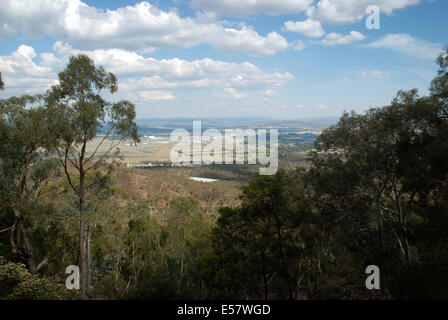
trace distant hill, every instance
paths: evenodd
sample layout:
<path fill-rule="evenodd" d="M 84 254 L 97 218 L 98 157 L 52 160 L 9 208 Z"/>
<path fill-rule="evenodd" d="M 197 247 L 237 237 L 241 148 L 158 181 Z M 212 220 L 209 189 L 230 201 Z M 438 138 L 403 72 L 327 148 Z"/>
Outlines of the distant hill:
<path fill-rule="evenodd" d="M 192 132 L 193 125 L 193 121 L 201 121 L 202 129 L 214 128 L 218 129 L 233 128 L 267 128 L 290 129 L 307 129 L 315 131 L 320 131 L 338 122 L 338 118 L 305 119 L 303 120 L 279 120 L 262 117 L 256 117 L 254 118 L 223 118 L 201 119 L 175 118 L 164 119 L 160 118 L 150 119 L 139 119 L 136 121 L 139 129 L 140 134 L 146 134 L 163 135 L 171 133 L 175 129 L 185 129 Z"/>

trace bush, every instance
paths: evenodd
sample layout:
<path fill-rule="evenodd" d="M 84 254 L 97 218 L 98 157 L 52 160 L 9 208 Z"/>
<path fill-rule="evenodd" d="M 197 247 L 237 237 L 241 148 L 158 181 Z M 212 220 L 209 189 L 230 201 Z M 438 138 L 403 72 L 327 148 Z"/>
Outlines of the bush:
<path fill-rule="evenodd" d="M 57 300 L 69 298 L 69 293 L 65 287 L 50 280 L 33 275 L 28 272 L 24 264 L 7 262 L 4 258 L 0 256 L 0 300 Z"/>

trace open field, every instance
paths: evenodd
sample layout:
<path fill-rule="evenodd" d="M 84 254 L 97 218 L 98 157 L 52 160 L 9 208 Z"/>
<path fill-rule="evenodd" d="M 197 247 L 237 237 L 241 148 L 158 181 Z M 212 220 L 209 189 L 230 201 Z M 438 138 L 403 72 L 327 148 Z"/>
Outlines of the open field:
<path fill-rule="evenodd" d="M 134 164 L 141 164 L 147 162 L 166 162 L 170 161 L 170 152 L 174 144 L 170 144 L 167 139 L 160 138 L 156 140 L 152 140 L 142 137 L 142 141 L 138 146 L 132 145 L 128 142 L 125 141 L 117 146 L 120 156 L 125 163 Z M 90 142 L 86 152 L 90 153 L 94 151 L 96 147 L 104 137 L 100 136 Z M 102 146 L 98 150 L 98 155 L 104 154 L 110 147 L 114 141 L 110 140 L 106 140 Z"/>
<path fill-rule="evenodd" d="M 291 161 L 302 161 L 311 148 L 317 136 L 326 128 L 333 124 L 333 120 L 286 121 L 281 121 L 265 119 L 256 120 L 246 119 L 220 119 L 218 120 L 206 120 L 202 122 L 202 130 L 212 129 L 218 129 L 223 135 L 226 129 L 252 129 L 256 131 L 259 129 L 277 129 L 279 132 L 279 150 L 280 160 Z M 177 129 L 184 129 L 191 133 L 193 130 L 193 120 L 187 119 L 157 119 L 153 120 L 139 120 L 138 123 L 139 132 L 141 136 L 141 143 L 137 146 L 125 141 L 117 146 L 123 162 L 132 165 L 160 162 L 170 162 L 170 153 L 175 144 L 169 141 L 171 132 Z M 104 137 L 100 135 L 88 144 L 87 152 L 91 154 Z M 114 142 L 113 140 L 106 140 L 102 147 L 99 148 L 98 153 L 100 155 L 107 151 Z"/>

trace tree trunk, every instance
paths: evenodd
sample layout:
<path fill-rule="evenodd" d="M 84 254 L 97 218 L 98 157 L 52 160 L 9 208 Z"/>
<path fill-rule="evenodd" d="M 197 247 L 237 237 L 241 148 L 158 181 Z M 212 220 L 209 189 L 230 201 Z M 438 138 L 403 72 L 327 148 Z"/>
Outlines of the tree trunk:
<path fill-rule="evenodd" d="M 81 293 L 81 299 L 85 300 L 88 299 L 88 269 L 86 253 L 86 223 L 87 225 L 85 207 L 86 207 L 85 200 L 85 180 L 84 159 L 86 147 L 86 142 L 84 142 L 82 148 L 81 152 L 81 156 L 79 160 L 79 170 L 80 176 L 78 194 L 80 202 L 79 201 L 80 211 L 80 223 L 79 246 L 80 251 L 79 251 L 81 267 L 81 281 L 80 285 Z"/>
<path fill-rule="evenodd" d="M 17 209 L 13 207 L 12 209 L 14 213 L 14 224 L 12 228 L 11 227 L 10 241 L 12 252 L 16 254 L 27 264 L 28 270 L 31 274 L 35 274 L 46 264 L 47 260 L 46 258 L 40 263 L 36 265 L 34 253 L 34 249 L 27 235 L 22 216 Z"/>
<path fill-rule="evenodd" d="M 281 260 L 284 277 L 288 291 L 289 296 L 288 300 L 294 300 L 293 291 L 291 288 L 291 284 L 289 275 L 288 268 L 285 257 L 283 251 L 283 244 L 280 220 L 276 211 L 274 214 L 276 225 L 278 248 Z"/>
<path fill-rule="evenodd" d="M 85 300 L 89 297 L 87 295 L 88 283 L 88 273 L 86 257 L 86 242 L 85 231 L 86 233 L 85 226 L 86 225 L 85 218 L 85 207 L 84 198 L 81 194 L 80 199 L 80 219 L 79 242 L 79 259 L 81 266 L 80 265 L 81 274 L 80 285 L 80 289 L 81 299 Z"/>
<path fill-rule="evenodd" d="M 91 287 L 92 289 L 91 276 L 91 269 L 92 271 L 91 262 L 91 246 L 90 248 L 91 235 L 92 231 L 89 224 L 87 226 L 87 237 L 86 241 L 87 245 L 87 275 L 88 273 L 87 280 L 87 293 L 89 297 L 92 296 Z"/>
<path fill-rule="evenodd" d="M 268 285 L 266 271 L 265 255 L 265 251 L 263 249 L 262 252 L 262 271 L 263 275 L 264 293 L 264 300 L 268 300 Z"/>

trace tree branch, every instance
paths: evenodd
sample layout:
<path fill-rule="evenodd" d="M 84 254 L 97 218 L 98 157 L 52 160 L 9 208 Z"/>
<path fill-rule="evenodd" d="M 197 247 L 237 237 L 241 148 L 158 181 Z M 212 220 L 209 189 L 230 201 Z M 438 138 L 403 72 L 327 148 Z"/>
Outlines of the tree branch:
<path fill-rule="evenodd" d="M 10 230 L 14 228 L 14 226 L 12 226 L 3 230 L 0 230 L 0 233 L 2 233 Z"/>
<path fill-rule="evenodd" d="M 115 127 L 113 125 L 108 131 L 101 141 L 97 146 L 96 148 L 92 154 L 85 162 L 86 165 L 97 153 L 99 149 L 104 142 L 109 136 Z"/>
<path fill-rule="evenodd" d="M 36 268 L 35 273 L 36 273 L 44 266 L 48 263 L 48 260 L 45 256 L 44 260 L 39 263 Z"/>

